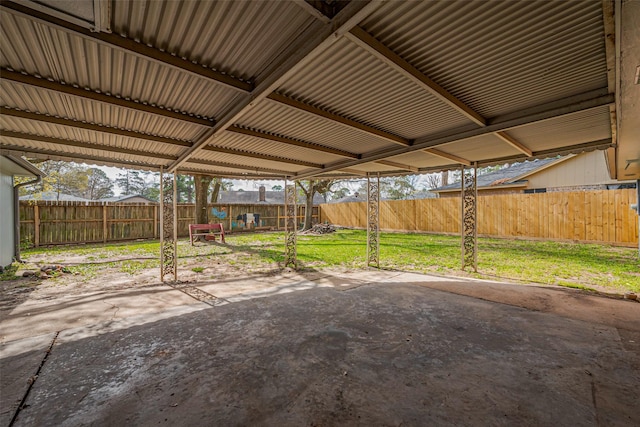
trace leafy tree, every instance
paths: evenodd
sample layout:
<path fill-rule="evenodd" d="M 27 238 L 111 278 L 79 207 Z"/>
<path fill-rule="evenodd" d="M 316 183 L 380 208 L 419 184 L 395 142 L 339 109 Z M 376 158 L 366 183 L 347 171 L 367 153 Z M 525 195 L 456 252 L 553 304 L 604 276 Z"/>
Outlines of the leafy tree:
<path fill-rule="evenodd" d="M 305 197 L 305 213 L 304 224 L 301 231 L 310 229 L 312 226 L 313 200 L 315 193 L 318 193 L 324 196 L 326 201 L 326 196 L 331 190 L 332 185 L 337 181 L 335 180 L 307 180 L 306 184 L 300 180 L 299 185 Z"/>
<path fill-rule="evenodd" d="M 61 193 L 70 194 L 79 197 L 83 197 L 88 185 L 87 169 L 73 162 L 55 161 L 48 160 L 38 165 L 41 170 L 47 174 L 42 181 L 42 191 L 56 193 L 58 197 Z"/>
<path fill-rule="evenodd" d="M 194 186 L 193 177 L 188 175 L 178 175 L 176 178 L 177 184 L 178 202 L 185 203 L 194 203 Z"/>
<path fill-rule="evenodd" d="M 87 188 L 83 195 L 86 199 L 95 200 L 111 197 L 114 195 L 113 190 L 113 183 L 104 171 L 96 168 L 91 168 L 87 170 Z"/>
<path fill-rule="evenodd" d="M 142 194 L 146 186 L 144 178 L 141 171 L 126 169 L 123 172 L 119 173 L 115 181 L 118 186 L 124 195 Z"/>
<path fill-rule="evenodd" d="M 349 188 L 345 187 L 341 187 L 336 190 L 331 192 L 331 198 L 334 199 L 340 199 L 350 195 L 351 194 L 351 190 Z"/>
<path fill-rule="evenodd" d="M 213 178 L 213 188 L 211 193 L 210 202 L 213 203 L 218 203 L 219 194 L 221 190 L 226 191 L 230 191 L 233 186 L 233 182 L 220 178 Z"/>
<path fill-rule="evenodd" d="M 124 195 L 132 195 L 137 194 L 155 200 L 159 200 L 159 177 L 157 173 L 147 172 L 136 170 L 125 169 L 118 176 L 115 181 L 118 186 Z"/>
<path fill-rule="evenodd" d="M 417 190 L 417 186 L 420 180 L 420 175 L 409 175 L 405 176 L 380 178 L 380 194 L 382 198 L 394 200 L 399 200 L 406 199 L 413 195 Z M 365 180 L 358 188 L 357 192 L 364 195 L 367 195 L 367 181 Z"/>
<path fill-rule="evenodd" d="M 272 191 L 283 191 L 283 187 L 280 185 L 273 185 L 271 188 Z"/>
<path fill-rule="evenodd" d="M 144 187 L 142 190 L 141 195 L 148 198 L 152 200 L 159 201 L 160 197 L 159 196 L 160 190 L 159 173 L 145 172 L 144 175 Z"/>
<path fill-rule="evenodd" d="M 445 172 L 441 173 L 443 174 L 438 174 L 434 173 L 426 175 L 424 179 L 425 181 L 426 189 L 428 190 L 440 187 L 442 182 L 441 180 Z M 443 183 L 442 185 L 447 185 Z"/>
<path fill-rule="evenodd" d="M 381 192 L 383 197 L 393 200 L 400 200 L 407 199 L 417 191 L 416 187 L 419 177 L 415 175 L 408 176 L 405 176 L 381 179 Z"/>

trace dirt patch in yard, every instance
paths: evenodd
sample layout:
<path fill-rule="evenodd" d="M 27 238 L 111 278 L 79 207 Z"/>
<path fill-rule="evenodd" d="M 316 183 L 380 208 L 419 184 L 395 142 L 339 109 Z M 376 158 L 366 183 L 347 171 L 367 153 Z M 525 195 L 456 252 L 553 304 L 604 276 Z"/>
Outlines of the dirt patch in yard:
<path fill-rule="evenodd" d="M 23 256 L 25 263 L 20 265 L 15 272 L 15 278 L 0 281 L 0 313 L 11 310 L 28 298 L 33 301 L 51 301 L 52 299 L 98 292 L 116 292 L 120 290 L 143 288 L 160 284 L 159 271 L 159 256 L 134 254 L 117 256 L 110 256 L 108 249 L 95 248 L 80 254 L 71 254 L 60 250 L 50 253 L 46 252 Z M 278 271 L 278 265 L 255 256 L 252 251 L 230 250 L 220 253 L 210 253 L 219 245 L 209 244 L 201 244 L 189 249 L 192 253 L 178 258 L 178 277 L 181 282 L 195 282 L 200 280 L 223 279 L 249 273 L 268 273 Z M 46 266 L 59 266 L 65 268 L 63 273 L 60 268 L 45 279 L 41 269 Z M 23 278 L 25 272 L 29 275 Z"/>

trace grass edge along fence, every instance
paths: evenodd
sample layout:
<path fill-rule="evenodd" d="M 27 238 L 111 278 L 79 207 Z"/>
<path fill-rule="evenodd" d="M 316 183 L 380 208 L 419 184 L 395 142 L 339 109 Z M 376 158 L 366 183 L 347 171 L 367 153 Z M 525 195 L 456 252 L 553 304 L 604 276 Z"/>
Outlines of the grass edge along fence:
<path fill-rule="evenodd" d="M 632 247 L 638 245 L 638 216 L 629 205 L 636 203 L 636 189 L 622 189 L 525 194 L 478 195 L 478 234 L 485 237 L 504 238 L 539 239 L 557 241 L 571 241 L 585 243 L 600 243 Z M 460 234 L 461 202 L 459 196 L 433 199 L 380 201 L 380 230 L 387 231 L 438 233 L 445 234 Z M 365 228 L 367 219 L 366 211 L 367 203 L 363 202 L 320 204 L 320 221 L 346 227 Z"/>
<path fill-rule="evenodd" d="M 26 248 L 62 244 L 102 243 L 142 239 L 159 239 L 159 204 L 83 202 L 57 201 L 20 201 L 20 227 L 21 245 Z M 246 229 L 241 218 L 248 213 L 258 213 L 258 222 L 252 225 L 251 229 L 284 229 L 284 205 L 245 204 L 241 205 L 219 204 L 209 204 L 210 222 L 222 222 L 226 230 L 236 231 Z M 188 225 L 195 222 L 195 204 L 177 204 L 178 237 L 188 236 Z M 298 205 L 298 214 L 299 222 L 303 220 L 305 207 Z M 314 207 L 313 217 L 316 221 L 318 217 L 318 207 Z M 217 213 L 221 218 L 216 218 L 212 212 Z"/>

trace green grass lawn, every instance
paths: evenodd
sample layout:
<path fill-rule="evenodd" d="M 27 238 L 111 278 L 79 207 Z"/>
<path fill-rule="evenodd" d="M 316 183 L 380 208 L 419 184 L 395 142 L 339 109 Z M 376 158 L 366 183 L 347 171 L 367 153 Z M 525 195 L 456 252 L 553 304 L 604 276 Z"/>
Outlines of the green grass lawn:
<path fill-rule="evenodd" d="M 456 236 L 392 233 L 382 233 L 380 240 L 380 267 L 387 269 L 493 279 L 504 279 L 546 284 L 552 284 L 587 289 L 594 288 L 617 292 L 628 290 L 640 292 L 640 263 L 637 257 L 637 249 L 585 244 L 479 238 L 478 273 L 460 271 L 460 238 Z M 284 260 L 284 233 L 228 234 L 227 245 L 198 244 L 193 247 L 181 239 L 178 248 L 179 262 L 186 264 L 188 260 L 201 260 L 206 266 L 206 260 L 211 257 L 234 264 L 246 265 L 250 272 L 281 264 Z M 297 250 L 300 268 L 320 268 L 335 267 L 356 269 L 364 268 L 366 253 L 366 232 L 361 230 L 340 230 L 335 233 L 324 235 L 299 235 Z M 126 263 L 119 262 L 123 270 L 132 274 L 141 269 L 156 265 L 159 252 L 159 241 L 145 241 L 113 244 L 30 249 L 22 253 L 27 260 L 31 255 L 46 254 L 52 263 L 77 255 L 83 255 L 98 265 L 101 261 L 120 256 L 131 257 Z M 84 265 L 85 271 L 76 270 L 81 274 L 91 274 L 91 266 Z"/>

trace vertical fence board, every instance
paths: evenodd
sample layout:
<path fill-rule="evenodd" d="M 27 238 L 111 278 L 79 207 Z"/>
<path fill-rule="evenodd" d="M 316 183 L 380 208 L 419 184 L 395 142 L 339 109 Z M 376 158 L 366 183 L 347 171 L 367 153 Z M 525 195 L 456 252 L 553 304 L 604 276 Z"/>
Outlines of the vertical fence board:
<path fill-rule="evenodd" d="M 567 240 L 616 244 L 631 246 L 638 243 L 638 217 L 629 207 L 635 202 L 635 189 L 601 190 L 575 192 L 556 192 L 529 194 L 508 194 L 480 196 L 478 203 L 478 232 L 482 235 L 496 237 L 517 237 L 556 240 Z M 390 230 L 403 230 L 442 233 L 460 233 L 460 203 L 457 197 L 400 201 L 384 201 L 380 203 L 381 227 Z M 323 220 L 337 225 L 360 228 L 366 227 L 361 216 L 366 207 L 366 201 L 320 205 Z"/>

